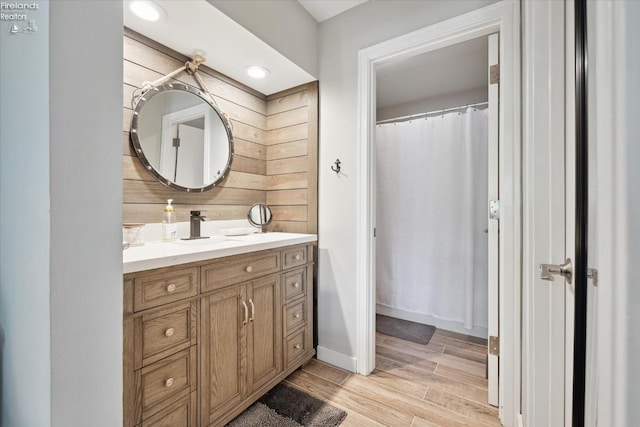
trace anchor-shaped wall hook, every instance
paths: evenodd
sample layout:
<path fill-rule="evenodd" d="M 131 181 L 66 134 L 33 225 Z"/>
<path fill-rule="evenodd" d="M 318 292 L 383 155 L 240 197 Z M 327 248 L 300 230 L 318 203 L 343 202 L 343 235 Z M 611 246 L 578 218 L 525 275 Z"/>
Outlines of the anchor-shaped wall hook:
<path fill-rule="evenodd" d="M 337 160 L 333 163 L 335 164 L 331 166 L 331 170 L 337 173 L 337 174 L 340 173 L 341 169 L 341 162 L 339 159 L 335 159 Z"/>

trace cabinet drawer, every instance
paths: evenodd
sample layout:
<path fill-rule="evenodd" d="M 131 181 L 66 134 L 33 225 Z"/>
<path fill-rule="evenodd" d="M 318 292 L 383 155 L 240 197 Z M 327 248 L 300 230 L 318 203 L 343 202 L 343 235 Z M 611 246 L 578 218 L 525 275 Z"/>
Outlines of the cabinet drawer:
<path fill-rule="evenodd" d="M 196 409 L 196 400 L 197 392 L 193 392 L 188 396 L 169 406 L 165 409 L 150 417 L 142 423 L 141 427 L 195 427 L 197 418 Z"/>
<path fill-rule="evenodd" d="M 276 272 L 280 270 L 280 254 L 277 250 L 268 252 L 256 253 L 249 256 L 236 257 L 228 260 L 223 259 L 212 263 L 202 267 L 202 273 L 203 279 L 202 288 L 202 292 L 213 290 Z"/>
<path fill-rule="evenodd" d="M 306 323 L 306 318 L 305 301 L 299 301 L 301 302 L 287 304 L 285 307 L 285 336 Z"/>
<path fill-rule="evenodd" d="M 168 308 L 143 315 L 136 321 L 136 328 L 140 329 L 142 365 L 146 365 L 178 351 L 187 348 L 196 343 L 196 301 L 192 302 L 178 303 Z"/>
<path fill-rule="evenodd" d="M 141 391 L 143 419 L 145 419 L 177 400 L 195 390 L 196 350 L 195 346 L 181 352 L 146 367 L 141 370 Z"/>
<path fill-rule="evenodd" d="M 285 292 L 285 299 L 288 301 L 296 298 L 305 294 L 306 292 L 306 268 L 301 268 L 283 274 L 283 280 Z"/>
<path fill-rule="evenodd" d="M 307 264 L 307 246 L 301 246 L 289 249 L 283 251 L 283 269 L 287 269 L 298 266 Z"/>
<path fill-rule="evenodd" d="M 139 311 L 169 303 L 197 295 L 198 291 L 198 267 L 192 267 L 192 268 L 172 270 L 164 272 L 135 277 L 134 282 L 134 311 Z"/>
<path fill-rule="evenodd" d="M 301 331 L 287 338 L 285 348 L 285 354 L 286 366 L 290 367 L 295 360 L 300 356 L 307 353 L 307 348 L 306 335 L 305 330 L 301 330 Z"/>

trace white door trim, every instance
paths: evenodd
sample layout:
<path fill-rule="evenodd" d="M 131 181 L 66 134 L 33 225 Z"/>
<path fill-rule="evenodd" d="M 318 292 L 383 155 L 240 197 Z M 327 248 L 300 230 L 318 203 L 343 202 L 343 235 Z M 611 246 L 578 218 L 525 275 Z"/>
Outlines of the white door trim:
<path fill-rule="evenodd" d="M 488 200 L 499 200 L 499 175 L 498 171 L 499 163 L 499 83 L 491 83 L 490 68 L 495 64 L 500 64 L 499 51 L 499 33 L 494 33 L 488 37 L 488 67 L 486 71 L 488 84 L 488 159 L 487 190 Z M 486 215 L 487 220 L 488 278 L 487 292 L 488 296 L 488 317 L 487 328 L 489 337 L 494 336 L 499 337 L 499 220 L 492 219 L 487 210 Z M 490 353 L 487 358 L 488 400 L 489 405 L 499 406 L 499 356 Z"/>
<path fill-rule="evenodd" d="M 500 413 L 503 424 L 508 427 L 516 425 L 520 399 L 520 310 L 521 256 L 521 154 L 520 131 L 520 2 L 506 0 L 361 50 L 358 59 L 358 68 L 357 211 L 359 222 L 357 233 L 356 287 L 357 291 L 357 373 L 368 375 L 375 367 L 375 275 L 373 233 L 374 224 L 373 187 L 373 143 L 376 114 L 376 68 L 380 65 L 500 31 L 501 84 L 500 99 L 500 162 L 499 166 L 501 213 L 500 254 L 500 284 L 510 284 L 500 289 L 500 330 L 501 344 Z"/>

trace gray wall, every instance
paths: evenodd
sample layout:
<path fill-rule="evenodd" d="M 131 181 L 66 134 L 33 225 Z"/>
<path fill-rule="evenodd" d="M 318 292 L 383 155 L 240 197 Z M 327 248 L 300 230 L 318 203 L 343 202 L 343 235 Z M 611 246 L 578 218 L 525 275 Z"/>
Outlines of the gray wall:
<path fill-rule="evenodd" d="M 317 32 L 317 22 L 297 1 L 285 0 L 233 0 L 206 0 L 211 4 L 271 46 L 314 77 L 318 77 Z"/>
<path fill-rule="evenodd" d="M 39 28 L 36 34 L 9 35 L 10 21 L 0 21 L 0 269 L 0 315 L 1 415 L 0 425 L 10 427 L 49 426 L 50 412 L 50 313 L 49 250 L 50 246 L 49 187 L 49 4 L 41 1 L 39 10 L 31 14 Z"/>
<path fill-rule="evenodd" d="M 626 358 L 626 405 L 627 411 L 626 418 L 629 423 L 636 423 L 640 416 L 640 387 L 640 368 L 637 362 L 640 357 L 640 288 L 638 281 L 640 274 L 640 216 L 640 191 L 637 186 L 640 182 L 640 143 L 638 139 L 640 132 L 640 103 L 640 80 L 637 73 L 640 68 L 640 51 L 637 44 L 640 39 L 640 28 L 638 24 L 640 17 L 640 3 L 630 1 L 625 4 L 621 14 L 624 18 L 627 39 L 619 43 L 624 46 L 624 56 L 627 62 L 625 79 L 621 84 L 625 95 L 626 128 L 619 133 L 625 135 L 624 140 L 626 159 L 626 172 L 623 179 L 627 185 L 624 196 L 619 200 L 624 200 L 620 209 L 627 208 L 626 223 L 628 233 L 626 247 L 619 248 L 626 258 L 626 265 L 630 266 L 627 276 L 626 290 L 627 294 L 627 304 L 624 309 L 629 314 L 626 326 L 626 341 L 627 345 Z"/>
<path fill-rule="evenodd" d="M 122 8 L 121 2 L 104 1 L 82 2 L 39 2 L 39 10 L 31 12 L 38 26 L 37 34 L 8 35 L 9 22 L 0 21 L 0 196 L 2 207 L 0 214 L 0 337 L 2 373 L 2 425 L 7 427 L 76 426 L 86 425 L 110 427 L 122 424 L 122 281 L 121 234 Z"/>
<path fill-rule="evenodd" d="M 121 246 L 122 176 L 122 105 L 123 11 L 121 1 L 51 1 L 50 65 L 51 231 L 51 425 L 55 427 L 88 426 L 112 427 L 122 425 L 122 250 Z"/>
<path fill-rule="evenodd" d="M 354 356 L 356 351 L 356 272 L 354 267 L 356 260 L 356 232 L 358 221 L 356 214 L 356 185 L 357 91 L 357 60 L 358 50 L 493 3 L 491 0 L 447 1 L 399 1 L 373 1 L 365 3 L 344 13 L 319 24 L 318 62 L 319 66 L 320 96 L 319 211 L 319 255 L 318 324 L 319 346 L 346 356 Z M 344 175 L 339 177 L 328 168 L 337 157 L 342 161 Z"/>

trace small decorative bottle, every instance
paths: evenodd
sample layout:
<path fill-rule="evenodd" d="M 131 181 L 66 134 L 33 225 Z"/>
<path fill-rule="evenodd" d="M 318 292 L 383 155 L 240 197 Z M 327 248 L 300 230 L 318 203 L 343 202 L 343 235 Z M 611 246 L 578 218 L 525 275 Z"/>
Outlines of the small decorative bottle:
<path fill-rule="evenodd" d="M 162 221 L 162 241 L 168 241 L 177 240 L 177 226 L 175 210 L 171 204 L 173 201 L 173 199 L 168 199 L 167 202 L 168 203 L 164 209 Z"/>

